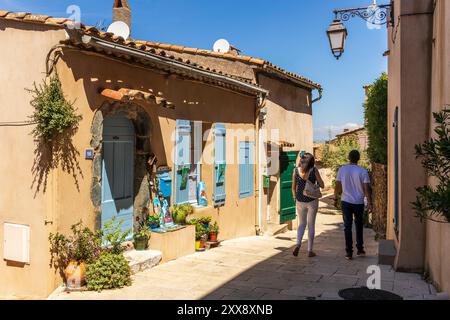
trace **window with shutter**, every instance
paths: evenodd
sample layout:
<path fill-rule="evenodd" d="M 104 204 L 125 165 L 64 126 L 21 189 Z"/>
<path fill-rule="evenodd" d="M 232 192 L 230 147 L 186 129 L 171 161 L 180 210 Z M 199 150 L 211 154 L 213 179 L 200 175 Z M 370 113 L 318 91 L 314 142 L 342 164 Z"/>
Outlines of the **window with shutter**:
<path fill-rule="evenodd" d="M 254 146 L 253 142 L 240 142 L 239 147 L 239 196 L 241 199 L 250 197 L 254 195 L 254 151 Z"/>
<path fill-rule="evenodd" d="M 226 161 L 226 129 L 224 124 L 216 123 L 214 129 L 214 198 L 214 207 L 223 206 L 225 203 L 226 198 L 225 187 Z"/>
<path fill-rule="evenodd" d="M 191 167 L 191 125 L 189 120 L 176 120 L 176 131 L 175 154 L 175 170 L 174 174 L 175 182 L 175 203 L 179 204 L 189 202 L 189 174 Z"/>
<path fill-rule="evenodd" d="M 175 170 L 175 203 L 178 204 L 186 203 L 197 204 L 198 184 L 201 180 L 202 133 L 202 122 L 197 121 L 191 122 L 187 120 L 177 120 L 176 137 Z"/>

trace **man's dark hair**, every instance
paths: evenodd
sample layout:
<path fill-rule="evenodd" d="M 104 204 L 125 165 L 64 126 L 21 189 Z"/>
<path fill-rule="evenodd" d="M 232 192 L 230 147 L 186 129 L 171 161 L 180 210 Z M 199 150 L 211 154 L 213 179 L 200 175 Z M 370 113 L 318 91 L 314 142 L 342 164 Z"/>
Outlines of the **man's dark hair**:
<path fill-rule="evenodd" d="M 359 162 L 360 158 L 360 152 L 357 150 L 352 150 L 349 154 L 349 159 L 351 163 L 356 164 Z"/>

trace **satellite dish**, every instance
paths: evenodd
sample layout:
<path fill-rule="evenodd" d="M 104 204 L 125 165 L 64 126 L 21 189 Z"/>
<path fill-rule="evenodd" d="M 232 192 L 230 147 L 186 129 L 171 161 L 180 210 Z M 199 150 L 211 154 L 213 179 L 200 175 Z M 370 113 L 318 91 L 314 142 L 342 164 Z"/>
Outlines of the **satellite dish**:
<path fill-rule="evenodd" d="M 220 39 L 215 42 L 213 47 L 213 51 L 217 52 L 226 53 L 230 52 L 231 45 L 230 44 L 227 40 L 223 39 Z"/>
<path fill-rule="evenodd" d="M 130 35 L 130 29 L 128 25 L 125 22 L 121 21 L 117 21 L 115 22 L 114 22 L 108 27 L 107 32 L 110 32 L 117 36 L 119 36 L 126 40 Z"/>

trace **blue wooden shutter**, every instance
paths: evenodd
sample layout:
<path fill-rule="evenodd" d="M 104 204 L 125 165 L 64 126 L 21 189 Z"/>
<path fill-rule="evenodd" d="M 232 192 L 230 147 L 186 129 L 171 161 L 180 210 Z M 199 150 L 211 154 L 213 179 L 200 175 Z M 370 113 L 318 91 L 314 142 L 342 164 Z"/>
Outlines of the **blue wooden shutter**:
<path fill-rule="evenodd" d="M 253 153 L 254 145 L 252 142 L 240 142 L 239 149 L 239 196 L 241 199 L 253 196 L 254 194 L 254 151 Z"/>
<path fill-rule="evenodd" d="M 225 188 L 226 159 L 226 129 L 224 124 L 216 123 L 214 130 L 214 203 L 215 207 L 224 205 L 226 197 Z"/>
<path fill-rule="evenodd" d="M 188 180 L 185 186 L 182 186 L 183 175 L 182 175 L 184 170 L 188 170 L 188 175 L 189 175 L 190 164 L 191 160 L 190 149 L 191 130 L 190 121 L 186 120 L 176 120 L 176 134 L 175 157 L 175 203 L 179 204 L 189 202 L 189 195 Z M 189 178 L 187 175 L 187 180 Z"/>

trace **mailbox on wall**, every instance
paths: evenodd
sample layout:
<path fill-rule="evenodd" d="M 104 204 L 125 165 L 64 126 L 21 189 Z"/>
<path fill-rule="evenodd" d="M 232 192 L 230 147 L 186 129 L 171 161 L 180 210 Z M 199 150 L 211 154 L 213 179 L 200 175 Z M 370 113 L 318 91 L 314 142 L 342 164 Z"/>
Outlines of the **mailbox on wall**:
<path fill-rule="evenodd" d="M 165 169 L 163 170 L 159 170 L 156 175 L 157 179 L 158 179 L 159 189 L 158 191 L 162 194 L 164 198 L 169 199 L 171 199 L 170 198 L 172 194 L 172 176 L 171 169 Z"/>

